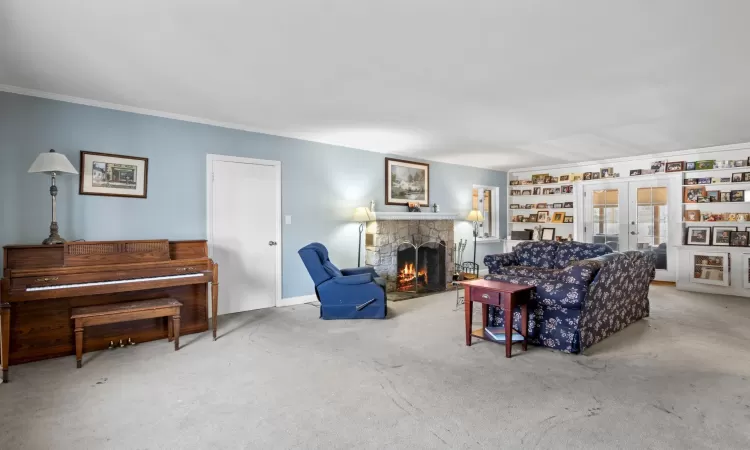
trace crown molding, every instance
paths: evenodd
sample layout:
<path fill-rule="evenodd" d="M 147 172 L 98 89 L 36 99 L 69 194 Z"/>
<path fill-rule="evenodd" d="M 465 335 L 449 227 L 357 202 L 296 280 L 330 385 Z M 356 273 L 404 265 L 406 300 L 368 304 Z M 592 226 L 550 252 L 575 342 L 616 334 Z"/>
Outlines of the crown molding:
<path fill-rule="evenodd" d="M 636 161 L 646 159 L 669 159 L 674 157 L 685 156 L 701 153 L 711 153 L 738 150 L 750 150 L 750 142 L 731 144 L 698 148 L 668 152 L 656 153 L 633 156 L 588 161 L 576 163 L 566 163 L 554 165 L 528 167 L 520 168 L 508 169 L 509 174 L 513 173 L 540 170 L 550 170 L 583 167 L 593 165 L 600 165 Z"/>

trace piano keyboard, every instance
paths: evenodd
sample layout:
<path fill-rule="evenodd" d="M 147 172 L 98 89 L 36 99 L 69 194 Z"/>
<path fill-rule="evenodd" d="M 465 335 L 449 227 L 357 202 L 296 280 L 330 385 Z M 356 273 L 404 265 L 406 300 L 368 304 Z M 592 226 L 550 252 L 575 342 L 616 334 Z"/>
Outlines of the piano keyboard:
<path fill-rule="evenodd" d="M 56 285 L 37 287 L 33 287 L 25 288 L 27 292 L 59 289 L 82 288 L 96 286 L 130 283 L 147 282 L 195 277 L 201 277 L 205 275 L 202 273 L 192 273 L 194 274 L 189 274 L 166 276 L 118 280 L 75 284 L 63 285 Z"/>

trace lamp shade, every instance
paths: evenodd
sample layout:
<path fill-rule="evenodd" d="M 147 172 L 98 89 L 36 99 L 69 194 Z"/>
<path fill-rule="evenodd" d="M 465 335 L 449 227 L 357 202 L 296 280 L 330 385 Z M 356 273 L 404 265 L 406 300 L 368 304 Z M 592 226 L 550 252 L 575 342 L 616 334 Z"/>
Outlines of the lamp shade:
<path fill-rule="evenodd" d="M 57 153 L 53 150 L 48 151 L 50 152 L 41 153 L 32 164 L 28 171 L 30 173 L 44 173 L 48 174 L 55 173 L 57 174 L 64 173 L 78 174 L 78 172 L 70 162 L 65 155 Z"/>
<path fill-rule="evenodd" d="M 375 216 L 368 208 L 364 207 L 357 207 L 354 212 L 353 221 L 358 222 L 365 222 L 375 220 Z"/>
<path fill-rule="evenodd" d="M 466 219 L 468 221 L 476 222 L 480 222 L 484 221 L 484 218 L 480 210 L 472 210 L 468 215 Z"/>

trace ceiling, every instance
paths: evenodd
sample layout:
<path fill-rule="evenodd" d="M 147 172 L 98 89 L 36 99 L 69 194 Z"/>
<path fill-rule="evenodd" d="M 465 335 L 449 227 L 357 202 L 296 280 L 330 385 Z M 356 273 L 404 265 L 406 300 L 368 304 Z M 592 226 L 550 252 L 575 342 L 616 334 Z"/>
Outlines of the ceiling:
<path fill-rule="evenodd" d="M 470 2 L 451 0 L 212 0 L 46 1 L 0 0 L 0 84 L 211 120 L 273 134 L 437 161 L 501 169 L 640 155 L 750 141 L 750 1 L 649 0 L 607 1 L 475 0 Z"/>

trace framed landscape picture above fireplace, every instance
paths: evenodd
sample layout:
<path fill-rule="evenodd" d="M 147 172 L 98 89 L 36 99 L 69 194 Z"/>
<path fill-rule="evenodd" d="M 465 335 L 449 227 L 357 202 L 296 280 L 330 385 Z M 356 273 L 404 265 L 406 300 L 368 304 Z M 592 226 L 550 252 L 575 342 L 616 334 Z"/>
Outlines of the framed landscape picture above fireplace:
<path fill-rule="evenodd" d="M 406 205 L 410 203 L 418 203 L 423 206 L 429 206 L 429 164 L 408 161 L 389 158 L 385 158 L 385 195 L 386 199 L 385 203 L 389 205 Z"/>

